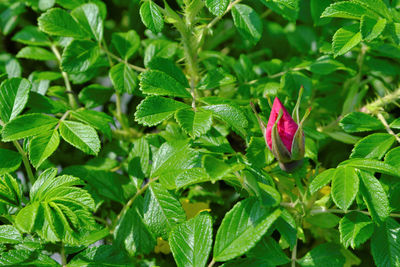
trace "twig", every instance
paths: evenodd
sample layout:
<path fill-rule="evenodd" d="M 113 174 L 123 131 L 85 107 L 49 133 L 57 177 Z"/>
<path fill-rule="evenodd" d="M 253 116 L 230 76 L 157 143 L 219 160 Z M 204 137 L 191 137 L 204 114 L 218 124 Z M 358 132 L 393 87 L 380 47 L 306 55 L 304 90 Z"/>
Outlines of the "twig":
<path fill-rule="evenodd" d="M 216 263 L 214 259 L 211 259 L 213 260 L 209 263 L 208 267 L 211 267 Z"/>
<path fill-rule="evenodd" d="M 67 261 L 65 253 L 64 243 L 61 243 L 61 249 L 60 253 L 61 257 L 61 262 L 63 267 L 67 266 Z"/>
<path fill-rule="evenodd" d="M 297 254 L 297 248 L 298 240 L 296 237 L 296 242 L 292 252 L 291 259 L 291 267 L 295 267 L 296 266 Z"/>
<path fill-rule="evenodd" d="M 124 63 L 133 69 L 137 71 L 142 72 L 146 71 L 146 69 L 132 64 L 126 61 L 115 55 L 109 51 L 105 49 L 104 48 L 103 46 L 103 51 L 112 58 L 118 61 L 118 62 L 122 62 Z"/>
<path fill-rule="evenodd" d="M 400 143 L 400 137 L 394 133 L 392 129 L 390 127 L 383 115 L 380 113 L 378 113 L 377 116 L 378 118 L 384 126 L 387 132 L 395 137 L 398 142 Z"/>
<path fill-rule="evenodd" d="M 228 5 L 228 6 L 224 13 L 220 16 L 214 18 L 206 27 L 206 29 L 211 29 L 222 17 L 226 14 L 237 4 L 243 0 L 237 0 L 232 2 Z"/>

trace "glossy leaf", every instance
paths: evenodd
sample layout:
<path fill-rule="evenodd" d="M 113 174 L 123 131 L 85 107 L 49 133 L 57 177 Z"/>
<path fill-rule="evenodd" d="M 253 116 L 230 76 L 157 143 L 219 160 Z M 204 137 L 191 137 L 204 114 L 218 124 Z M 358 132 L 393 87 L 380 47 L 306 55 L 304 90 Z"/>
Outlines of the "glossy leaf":
<path fill-rule="evenodd" d="M 130 30 L 130 31 L 123 33 L 113 33 L 112 36 L 111 42 L 114 47 L 117 51 L 120 56 L 126 60 L 133 56 L 140 46 L 140 38 L 138 34 L 134 30 Z"/>
<path fill-rule="evenodd" d="M 0 117 L 3 122 L 6 123 L 10 120 L 14 119 L 18 115 L 22 112 L 28 100 L 29 93 L 31 86 L 30 82 L 28 80 L 21 78 L 13 78 L 5 80 L 1 83 L 0 88 Z"/>
<path fill-rule="evenodd" d="M 99 55 L 99 47 L 95 42 L 87 41 L 74 40 L 66 47 L 63 53 L 61 61 L 61 66 L 64 71 L 70 73 L 77 73 L 87 71 L 96 61 Z"/>
<path fill-rule="evenodd" d="M 140 75 L 140 88 L 142 92 L 146 94 L 170 96 L 187 98 L 191 96 L 189 92 L 185 87 L 185 86 L 180 83 L 174 78 L 167 73 L 157 70 L 147 70 Z"/>
<path fill-rule="evenodd" d="M 335 57 L 342 55 L 346 53 L 352 49 L 354 47 L 360 43 L 361 39 L 362 39 L 361 34 L 359 31 L 359 24 L 352 24 L 343 27 L 336 31 L 336 32 L 333 37 L 332 48 Z"/>
<path fill-rule="evenodd" d="M 18 152 L 6 149 L 4 149 L 0 148 L 0 175 L 7 174 L 5 173 L 10 173 L 18 169 L 21 164 L 22 160 L 21 156 Z"/>
<path fill-rule="evenodd" d="M 87 3 L 89 4 L 84 4 L 73 10 L 71 14 L 76 20 L 82 28 L 83 28 L 95 39 L 99 42 L 102 40 L 103 34 L 103 21 L 101 17 L 100 11 L 97 5 L 93 3 Z"/>
<path fill-rule="evenodd" d="M 227 8 L 229 1 L 227 0 L 206 0 L 205 3 L 206 6 L 211 13 L 216 16 L 220 16 L 224 14 L 224 13 Z"/>
<path fill-rule="evenodd" d="M 228 104 L 218 104 L 214 105 L 211 105 L 203 107 L 203 109 L 210 111 L 218 118 L 219 118 L 225 122 L 235 130 L 239 132 L 239 133 L 243 133 L 245 132 L 245 128 L 248 126 L 248 122 L 242 111 L 236 107 L 232 105 Z"/>
<path fill-rule="evenodd" d="M 309 189 L 311 194 L 313 194 L 319 190 L 324 186 L 328 184 L 333 178 L 335 176 L 336 170 L 337 169 L 328 169 L 319 174 L 314 178 L 310 184 Z"/>
<path fill-rule="evenodd" d="M 164 21 L 161 13 L 157 5 L 150 0 L 147 0 L 141 5 L 140 10 L 140 16 L 142 21 L 146 27 L 150 29 L 153 33 L 156 33 L 161 32 L 164 26 Z"/>
<path fill-rule="evenodd" d="M 345 215 L 341 220 L 339 226 L 340 236 L 341 242 L 346 248 L 350 246 L 354 249 L 355 248 L 362 244 L 369 239 L 374 231 L 374 227 L 372 222 L 370 218 L 366 215 L 362 213 L 356 212 L 352 212 Z"/>
<path fill-rule="evenodd" d="M 36 27 L 30 25 L 25 27 L 14 35 L 12 39 L 12 40 L 28 45 L 34 45 L 47 46 L 51 44 L 50 40 L 47 37 L 43 32 L 39 31 L 40 30 Z"/>
<path fill-rule="evenodd" d="M 93 155 L 97 155 L 100 150 L 100 141 L 96 132 L 91 126 L 83 124 L 78 122 L 72 121 L 62 121 L 60 124 L 60 133 L 63 139 L 72 145 L 86 153 Z"/>
<path fill-rule="evenodd" d="M 41 60 L 45 61 L 50 60 L 55 60 L 57 59 L 55 55 L 51 52 L 46 49 L 40 47 L 28 46 L 20 50 L 16 56 L 18 57 L 16 58 L 22 58 L 36 60 Z"/>
<path fill-rule="evenodd" d="M 232 15 L 234 23 L 236 27 L 241 35 L 245 40 L 249 40 L 251 43 L 256 44 L 260 39 L 262 35 L 262 23 L 257 13 L 250 7 L 246 5 L 242 4 L 236 4 L 232 9 Z"/>
<path fill-rule="evenodd" d="M 113 83 L 115 90 L 120 93 L 128 93 L 132 94 L 137 86 L 138 84 L 137 77 L 134 71 L 126 64 L 122 62 L 121 62 L 111 68 L 110 71 L 109 75 L 112 83 Z"/>
<path fill-rule="evenodd" d="M 33 138 L 32 139 L 29 144 L 29 157 L 32 164 L 36 169 L 50 156 L 54 153 L 58 146 L 60 141 L 58 130 L 53 130 L 51 131 L 45 132 L 38 135 Z"/>
<path fill-rule="evenodd" d="M 358 191 L 359 185 L 359 178 L 357 174 L 356 169 L 348 166 L 338 167 L 336 171 L 332 180 L 332 196 L 333 200 L 338 207 L 346 211 L 350 206 L 354 200 Z"/>
<path fill-rule="evenodd" d="M 0 203 L 3 203 L 8 205 L 15 206 L 19 207 L 21 205 L 22 201 L 22 192 L 20 186 L 15 178 L 9 174 L 5 174 L 1 176 L 0 177 Z"/>
<path fill-rule="evenodd" d="M 367 41 L 371 41 L 380 36 L 386 26 L 386 21 L 387 20 L 382 18 L 377 20 L 364 15 L 361 19 L 361 24 L 360 29 L 363 40 Z"/>
<path fill-rule="evenodd" d="M 395 141 L 395 137 L 393 135 L 382 133 L 375 133 L 364 138 L 357 142 L 352 151 L 350 158 L 370 158 L 381 159 L 390 148 Z"/>
<path fill-rule="evenodd" d="M 378 227 L 375 232 L 372 238 L 371 245 L 371 250 L 374 260 L 375 264 L 379 267 L 388 266 L 398 266 L 400 263 L 400 224 L 390 217 L 388 220 Z"/>
<path fill-rule="evenodd" d="M 191 109 L 180 109 L 175 113 L 175 117 L 178 123 L 183 129 L 187 133 L 192 137 L 196 137 L 200 136 L 208 131 L 211 127 L 212 121 L 212 117 L 211 113 L 202 110 L 198 110 L 194 111 Z"/>
<path fill-rule="evenodd" d="M 346 259 L 342 254 L 340 250 L 340 246 L 336 244 L 330 243 L 326 243 L 318 246 L 314 248 L 309 252 L 302 258 L 296 261 L 303 267 L 320 266 L 326 265 L 328 261 L 330 267 L 340 267 L 344 265 Z"/>
<path fill-rule="evenodd" d="M 352 112 L 343 117 L 340 122 L 340 126 L 344 129 L 343 130 L 349 133 L 360 132 L 370 131 L 383 129 L 384 128 L 380 121 L 377 119 L 367 114 L 360 112 Z"/>
<path fill-rule="evenodd" d="M 377 16 L 376 15 L 361 4 L 354 1 L 341 1 L 332 4 L 328 7 L 325 10 L 321 15 L 321 17 L 333 17 L 340 18 L 357 19 L 361 19 L 361 18 L 364 14 L 368 14 L 373 16 Z"/>

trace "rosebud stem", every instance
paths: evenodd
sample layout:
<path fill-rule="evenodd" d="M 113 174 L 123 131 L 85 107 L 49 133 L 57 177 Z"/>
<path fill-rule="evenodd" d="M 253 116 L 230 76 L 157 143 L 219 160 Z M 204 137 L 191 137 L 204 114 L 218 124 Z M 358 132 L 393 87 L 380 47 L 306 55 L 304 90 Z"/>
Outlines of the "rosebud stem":
<path fill-rule="evenodd" d="M 297 167 L 301 166 L 303 162 L 303 159 L 300 160 L 294 161 L 293 161 L 286 163 L 285 163 L 278 161 L 279 163 L 280 168 L 284 171 L 289 172 L 289 173 L 294 171 Z"/>

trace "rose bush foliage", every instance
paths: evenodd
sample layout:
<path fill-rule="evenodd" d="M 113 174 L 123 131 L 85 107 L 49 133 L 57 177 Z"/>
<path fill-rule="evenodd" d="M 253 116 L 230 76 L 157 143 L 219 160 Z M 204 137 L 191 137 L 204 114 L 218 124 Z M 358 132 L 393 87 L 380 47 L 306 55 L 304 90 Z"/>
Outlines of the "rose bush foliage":
<path fill-rule="evenodd" d="M 400 13 L 398 0 L 231 0 L 178 0 L 174 1 L 130 0 L 5 0 L 0 3 L 0 264 L 14 266 L 283 266 L 400 266 L 400 162 L 399 133 Z"/>

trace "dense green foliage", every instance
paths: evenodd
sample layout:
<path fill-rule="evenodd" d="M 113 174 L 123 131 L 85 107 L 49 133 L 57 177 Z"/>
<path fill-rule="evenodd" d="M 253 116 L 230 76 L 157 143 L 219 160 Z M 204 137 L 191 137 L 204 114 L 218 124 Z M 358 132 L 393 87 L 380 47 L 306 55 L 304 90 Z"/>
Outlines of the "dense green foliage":
<path fill-rule="evenodd" d="M 400 48 L 400 0 L 178 0 L 174 1 L 132 0 L 8 0 L 0 2 L 0 265 L 23 266 L 208 266 L 358 266 L 400 267 L 400 136 L 399 100 Z M 266 144 L 258 121 L 249 104 L 254 103 L 262 121 L 267 122 L 275 96 L 299 119 L 311 108 L 311 113 L 303 125 L 305 140 L 305 158 L 293 172 L 283 171 Z M 305 91 L 295 109 L 301 86 Z"/>

